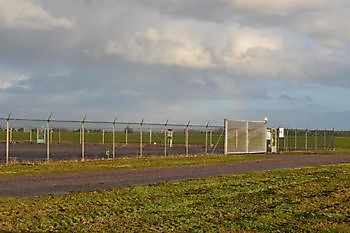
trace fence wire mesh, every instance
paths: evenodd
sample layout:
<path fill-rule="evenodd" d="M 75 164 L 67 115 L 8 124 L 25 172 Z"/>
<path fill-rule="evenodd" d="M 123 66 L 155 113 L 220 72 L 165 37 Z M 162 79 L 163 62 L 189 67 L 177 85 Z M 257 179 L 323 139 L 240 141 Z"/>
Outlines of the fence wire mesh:
<path fill-rule="evenodd" d="M 85 119 L 76 121 L 67 121 L 52 119 L 30 119 L 8 118 L 0 118 L 0 162 L 23 161 L 66 160 L 77 160 L 126 157 L 139 157 L 155 155 L 163 156 L 178 155 L 203 154 L 222 154 L 224 141 L 223 134 L 223 127 L 214 125 L 198 125 L 189 123 L 183 124 L 135 122 L 123 122 L 113 121 L 109 122 L 97 121 L 89 121 Z"/>

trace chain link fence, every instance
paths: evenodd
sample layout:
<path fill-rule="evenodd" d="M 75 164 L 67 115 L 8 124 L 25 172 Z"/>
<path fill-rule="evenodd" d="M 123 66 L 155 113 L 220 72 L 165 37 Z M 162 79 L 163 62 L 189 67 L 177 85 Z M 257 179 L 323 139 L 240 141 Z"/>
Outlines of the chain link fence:
<path fill-rule="evenodd" d="M 278 151 L 317 151 L 326 150 L 324 151 L 336 150 L 349 149 L 350 145 L 350 133 L 345 137 L 339 137 L 340 131 L 336 131 L 333 129 L 284 129 L 283 138 L 280 133 L 278 140 Z M 338 144 L 341 141 L 346 141 L 343 145 Z"/>
<path fill-rule="evenodd" d="M 141 157 L 155 155 L 164 156 L 175 155 L 212 154 L 223 154 L 224 140 L 224 133 L 223 126 L 212 125 L 208 124 L 202 125 L 186 122 L 186 124 L 172 124 L 167 121 L 163 123 L 148 123 L 143 120 L 139 122 L 121 122 L 116 119 L 112 121 L 92 121 L 86 120 L 86 117 L 78 121 L 71 121 L 57 120 L 50 117 L 47 119 L 22 119 L 9 117 L 7 118 L 0 118 L 0 162 L 5 163 L 17 161 L 70 160 L 77 160 L 126 157 Z"/>

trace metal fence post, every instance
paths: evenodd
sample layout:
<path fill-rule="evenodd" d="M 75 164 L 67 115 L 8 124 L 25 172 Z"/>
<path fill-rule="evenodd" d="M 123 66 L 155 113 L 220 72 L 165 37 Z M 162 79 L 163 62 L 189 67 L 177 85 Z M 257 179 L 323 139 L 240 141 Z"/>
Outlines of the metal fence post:
<path fill-rule="evenodd" d="M 150 126 L 149 131 L 149 143 L 151 146 L 152 142 L 152 129 Z"/>
<path fill-rule="evenodd" d="M 186 126 L 185 133 L 185 142 L 186 152 L 186 156 L 188 156 L 189 152 L 189 130 L 190 120 L 189 120 Z"/>
<path fill-rule="evenodd" d="M 305 149 L 307 152 L 308 148 L 308 129 L 306 129 L 305 132 Z"/>
<path fill-rule="evenodd" d="M 295 129 L 295 138 L 294 147 L 296 148 L 294 148 L 296 152 L 297 148 L 297 129 Z"/>
<path fill-rule="evenodd" d="M 143 157 L 143 128 L 144 118 L 143 118 L 140 124 L 140 157 Z"/>
<path fill-rule="evenodd" d="M 9 136 L 10 131 L 9 124 L 10 118 L 12 113 L 10 112 L 7 119 L 6 120 L 6 156 L 5 161 L 6 159 L 6 166 L 9 162 L 9 148 L 10 134 Z"/>
<path fill-rule="evenodd" d="M 47 121 L 46 136 L 47 152 L 46 156 L 46 160 L 49 161 L 50 159 L 50 122 L 52 115 L 52 113 L 51 113 L 48 118 Z"/>
<path fill-rule="evenodd" d="M 326 150 L 326 128 L 324 131 L 324 141 L 323 139 L 324 146 L 324 150 Z"/>
<path fill-rule="evenodd" d="M 164 125 L 164 155 L 166 158 L 167 154 L 167 127 L 169 119 L 167 119 Z"/>
<path fill-rule="evenodd" d="M 246 153 L 249 153 L 249 123 L 250 122 L 246 121 Z"/>
<path fill-rule="evenodd" d="M 116 125 L 117 117 L 119 116 L 116 116 L 113 121 L 112 126 L 113 126 L 112 129 L 112 158 L 115 159 L 116 152 L 115 147 L 116 141 L 115 143 L 116 139 Z"/>
<path fill-rule="evenodd" d="M 205 154 L 208 154 L 208 132 L 209 120 L 206 125 L 205 132 Z"/>
<path fill-rule="evenodd" d="M 316 151 L 318 147 L 317 136 L 318 136 L 317 133 L 317 128 L 315 131 L 315 149 Z"/>
<path fill-rule="evenodd" d="M 128 125 L 125 129 L 125 145 L 128 145 Z"/>
<path fill-rule="evenodd" d="M 105 142 L 105 129 L 102 129 L 102 143 L 104 146 Z"/>
<path fill-rule="evenodd" d="M 29 140 L 31 144 L 32 141 L 32 128 L 30 128 L 29 135 Z"/>
<path fill-rule="evenodd" d="M 85 128 L 84 126 L 87 114 L 86 113 L 81 122 L 81 131 L 80 129 L 81 135 L 80 133 L 81 141 L 81 161 L 84 161 L 85 159 Z"/>

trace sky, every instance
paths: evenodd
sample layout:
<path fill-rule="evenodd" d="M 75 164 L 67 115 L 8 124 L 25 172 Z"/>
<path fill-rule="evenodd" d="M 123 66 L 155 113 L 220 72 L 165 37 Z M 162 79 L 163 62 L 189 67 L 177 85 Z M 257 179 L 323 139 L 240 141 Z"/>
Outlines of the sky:
<path fill-rule="evenodd" d="M 189 120 L 200 125 L 209 121 L 213 124 L 223 124 L 223 118 L 258 120 L 268 117 L 271 126 L 281 127 L 350 129 L 350 77 L 350 1 L 340 0 L 179 0 L 0 0 L 0 117 L 4 117 L 12 110 L 15 117 L 36 118 L 45 118 L 52 112 L 55 119 L 79 119 L 86 113 L 89 120 L 113 120 L 116 113 L 121 121 L 140 121 L 143 117 L 148 122 L 160 122 L 185 123 Z"/>

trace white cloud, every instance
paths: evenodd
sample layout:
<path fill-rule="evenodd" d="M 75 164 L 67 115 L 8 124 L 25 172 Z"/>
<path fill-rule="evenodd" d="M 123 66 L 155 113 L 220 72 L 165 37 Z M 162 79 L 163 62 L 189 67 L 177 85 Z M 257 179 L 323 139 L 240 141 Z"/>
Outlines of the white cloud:
<path fill-rule="evenodd" d="M 180 32 L 169 30 L 163 31 L 159 31 L 153 28 L 149 28 L 143 33 L 138 33 L 125 42 L 111 41 L 106 47 L 106 54 L 116 54 L 121 56 L 130 61 L 147 64 L 154 64 L 175 65 L 183 67 L 202 68 L 206 68 L 211 66 L 211 57 L 207 50 L 194 40 L 185 35 L 181 34 Z"/>
<path fill-rule="evenodd" d="M 22 84 L 23 81 L 29 80 L 29 77 L 24 75 L 19 75 L 11 72 L 3 71 L 0 70 L 0 90 L 4 90 L 16 87 L 25 88 L 23 89 L 28 89 L 28 86 Z"/>
<path fill-rule="evenodd" d="M 216 49 L 216 54 L 220 62 L 225 66 L 229 66 L 242 64 L 243 65 L 251 60 L 251 53 L 249 56 L 249 51 L 256 49 L 263 49 L 272 51 L 274 50 L 281 49 L 282 45 L 281 39 L 275 36 L 269 35 L 263 35 L 256 30 L 250 29 L 241 29 L 233 35 L 230 35 L 227 40 Z"/>
<path fill-rule="evenodd" d="M 283 0 L 279 1 L 273 0 L 223 0 L 231 4 L 235 8 L 237 8 L 257 13 L 257 14 L 272 15 L 285 15 L 293 11 L 298 10 L 318 9 L 323 8 L 329 6 L 329 1 L 325 0 Z M 334 0 L 332 5 L 336 2 L 339 0 Z"/>
<path fill-rule="evenodd" d="M 58 18 L 54 17 L 51 13 L 45 10 L 39 5 L 34 4 L 28 0 L 0 0 L 0 27 L 9 28 L 16 28 L 28 30 L 49 30 L 54 28 L 58 28 L 71 29 L 75 26 L 74 22 L 68 19 L 64 18 Z"/>

